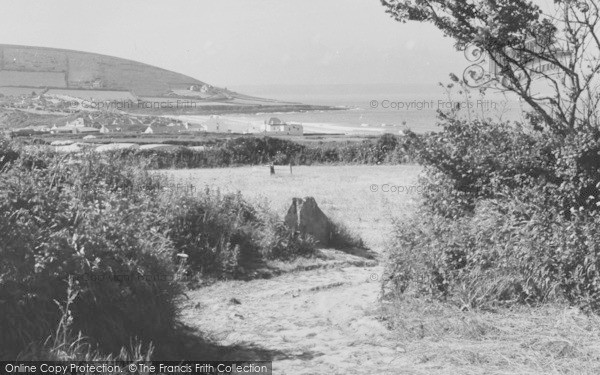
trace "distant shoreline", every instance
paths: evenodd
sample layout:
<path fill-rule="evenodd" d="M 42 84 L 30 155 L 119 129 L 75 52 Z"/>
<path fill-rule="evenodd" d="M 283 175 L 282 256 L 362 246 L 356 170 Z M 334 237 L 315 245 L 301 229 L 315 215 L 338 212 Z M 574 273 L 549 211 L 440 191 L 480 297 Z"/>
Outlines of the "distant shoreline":
<path fill-rule="evenodd" d="M 132 114 L 147 114 L 159 116 L 174 115 L 196 115 L 200 116 L 209 115 L 244 114 L 259 114 L 263 113 L 267 114 L 278 113 L 304 112 L 321 111 L 339 111 L 348 110 L 348 108 L 337 106 L 311 105 L 301 104 L 259 105 L 224 105 L 211 105 L 199 106 L 192 108 L 151 108 L 127 109 L 125 112 Z"/>

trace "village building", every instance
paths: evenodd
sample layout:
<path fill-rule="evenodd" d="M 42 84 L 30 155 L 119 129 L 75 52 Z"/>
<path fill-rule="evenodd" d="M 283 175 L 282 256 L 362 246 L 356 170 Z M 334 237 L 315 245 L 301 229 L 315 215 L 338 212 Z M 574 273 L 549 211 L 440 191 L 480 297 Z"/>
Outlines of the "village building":
<path fill-rule="evenodd" d="M 154 132 L 153 130 L 149 125 L 146 130 L 143 132 L 146 134 L 153 134 Z"/>
<path fill-rule="evenodd" d="M 301 124 L 291 123 L 286 123 L 278 118 L 272 116 L 269 120 L 265 121 L 264 132 L 265 134 L 274 135 L 303 135 L 303 127 Z"/>
<path fill-rule="evenodd" d="M 92 82 L 92 88 L 102 88 L 103 86 L 102 80 L 98 79 L 97 79 Z"/>
<path fill-rule="evenodd" d="M 83 127 L 87 125 L 86 123 L 86 119 L 82 118 L 84 117 L 79 117 L 74 120 L 69 122 L 67 122 L 65 126 L 79 127 Z"/>
<path fill-rule="evenodd" d="M 72 129 L 72 133 L 76 134 L 83 133 L 99 133 L 99 129 L 94 128 L 90 127 L 70 127 Z M 67 128 L 69 128 L 68 127 L 64 127 Z"/>

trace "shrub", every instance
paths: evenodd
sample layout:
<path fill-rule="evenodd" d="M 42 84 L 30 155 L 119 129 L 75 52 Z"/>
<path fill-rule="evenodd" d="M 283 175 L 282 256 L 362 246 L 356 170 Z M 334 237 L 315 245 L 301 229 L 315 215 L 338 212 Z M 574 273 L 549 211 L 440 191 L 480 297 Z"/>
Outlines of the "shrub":
<path fill-rule="evenodd" d="M 300 256 L 308 256 L 314 253 L 315 249 L 314 243 L 302 237 L 293 237 L 278 216 L 261 207 L 254 208 L 239 194 L 221 194 L 207 189 L 202 194 L 191 196 L 181 196 L 168 199 L 163 203 L 167 226 L 166 231 L 178 252 L 188 255 L 188 265 L 192 271 L 199 272 L 204 275 L 220 277 L 240 277 L 251 267 L 264 259 L 288 259 Z"/>
<path fill-rule="evenodd" d="M 337 249 L 367 249 L 363 241 L 359 236 L 352 232 L 342 223 L 336 220 L 329 219 L 332 229 L 330 242 L 330 246 Z"/>
<path fill-rule="evenodd" d="M 0 137 L 0 172 L 4 168 L 10 163 L 15 161 L 18 158 L 19 154 L 17 150 L 15 150 L 14 146 L 9 140 L 4 138 L 5 137 Z"/>
<path fill-rule="evenodd" d="M 218 192 L 214 194 L 207 190 L 202 195 L 192 196 L 183 196 L 168 200 L 165 207 L 166 219 L 166 230 L 178 253 L 183 253 L 189 257 L 187 261 L 190 268 L 205 275 L 220 276 L 220 275 L 239 276 L 242 269 L 258 257 L 258 246 L 253 240 L 253 232 L 256 228 L 256 212 L 240 195 L 227 195 L 221 196 Z"/>
<path fill-rule="evenodd" d="M 266 259 L 290 260 L 299 257 L 309 257 L 316 254 L 317 243 L 312 237 L 293 233 L 277 215 L 261 207 L 258 213 L 262 223 L 255 234 L 260 248 L 261 255 Z"/>
<path fill-rule="evenodd" d="M 146 343 L 172 329 L 176 316 L 176 303 L 181 291 L 176 278 L 176 268 L 171 259 L 174 249 L 169 240 L 157 230 L 162 220 L 159 212 L 147 209 L 152 206 L 150 197 L 141 193 L 129 194 L 122 188 L 133 183 L 127 176 L 127 168 L 93 162 L 85 157 L 82 164 L 67 164 L 58 159 L 46 160 L 47 168 L 13 168 L 3 173 L 0 182 L 0 244 L 0 257 L 4 260 L 0 266 L 0 328 L 2 335 L 0 351 L 12 356 L 32 342 L 39 344 L 57 324 L 61 313 L 54 302 L 66 300 L 68 278 L 75 278 L 76 299 L 72 305 L 74 329 L 89 337 L 105 351 L 118 353 L 123 346 L 128 346 L 132 337 L 138 337 Z M 88 189 L 91 182 L 100 184 L 94 189 Z"/>
<path fill-rule="evenodd" d="M 588 310 L 600 311 L 600 278 L 596 271 L 598 246 L 594 233 L 599 229 L 599 201 L 600 173 L 599 169 L 600 133 L 593 127 L 577 130 L 560 137 L 513 125 L 476 121 L 470 123 L 447 118 L 441 133 L 419 141 L 418 158 L 426 167 L 420 184 L 425 184 L 423 206 L 415 221 L 408 223 L 399 223 L 391 245 L 388 287 L 396 293 L 414 292 L 452 300 L 464 306 L 473 307 L 501 303 L 534 303 L 563 298 Z"/>

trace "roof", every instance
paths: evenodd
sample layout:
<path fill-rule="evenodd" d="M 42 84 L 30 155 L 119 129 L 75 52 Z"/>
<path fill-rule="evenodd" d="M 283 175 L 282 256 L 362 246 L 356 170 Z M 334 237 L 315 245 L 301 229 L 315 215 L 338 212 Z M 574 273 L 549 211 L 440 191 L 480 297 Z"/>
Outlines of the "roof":
<path fill-rule="evenodd" d="M 275 117 L 271 117 L 268 121 L 267 123 L 270 125 L 281 125 L 286 124 L 283 121 L 278 118 Z"/>

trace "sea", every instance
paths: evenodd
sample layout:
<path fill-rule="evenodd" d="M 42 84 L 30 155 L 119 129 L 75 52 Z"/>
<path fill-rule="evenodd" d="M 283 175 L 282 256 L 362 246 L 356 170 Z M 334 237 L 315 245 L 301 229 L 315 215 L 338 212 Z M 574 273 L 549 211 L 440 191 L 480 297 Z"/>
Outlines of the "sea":
<path fill-rule="evenodd" d="M 299 122 L 312 129 L 326 129 L 331 132 L 339 128 L 341 132 L 359 132 L 372 133 L 389 132 L 396 133 L 409 129 L 418 133 L 422 133 L 439 130 L 438 110 L 446 112 L 455 109 L 459 117 L 467 119 L 491 119 L 495 121 L 522 121 L 526 106 L 516 98 L 488 90 L 482 93 L 479 89 L 470 89 L 468 93 L 457 88 L 438 85 L 412 84 L 346 84 L 324 85 L 277 85 L 249 85 L 229 87 L 230 90 L 258 97 L 298 103 L 339 107 L 343 110 L 278 113 L 259 113 L 251 115 L 240 115 L 240 119 L 258 121 L 275 116 L 287 122 Z"/>

